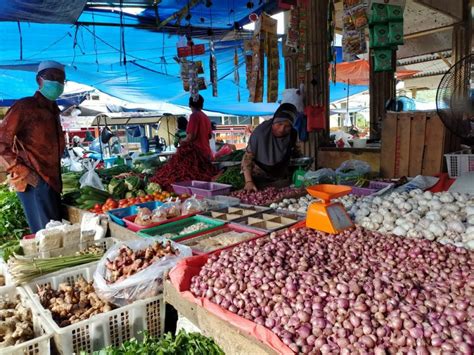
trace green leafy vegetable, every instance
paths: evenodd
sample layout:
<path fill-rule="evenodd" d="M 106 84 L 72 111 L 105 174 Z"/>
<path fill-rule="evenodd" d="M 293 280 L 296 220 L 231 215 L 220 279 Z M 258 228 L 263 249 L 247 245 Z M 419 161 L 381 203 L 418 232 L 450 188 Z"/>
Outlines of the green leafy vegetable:
<path fill-rule="evenodd" d="M 217 344 L 213 340 L 198 333 L 187 333 L 182 330 L 175 336 L 170 333 L 164 334 L 161 338 L 157 339 L 144 334 L 143 342 L 134 338 L 125 342 L 119 348 L 109 347 L 94 353 L 94 355 L 133 355 L 137 354 L 150 355 L 169 355 L 173 354 L 180 355 L 224 355 L 224 353 Z"/>
<path fill-rule="evenodd" d="M 8 185 L 0 185 L 0 244 L 13 240 L 21 238 L 28 231 L 28 226 L 21 203 L 15 192 L 9 190 Z"/>

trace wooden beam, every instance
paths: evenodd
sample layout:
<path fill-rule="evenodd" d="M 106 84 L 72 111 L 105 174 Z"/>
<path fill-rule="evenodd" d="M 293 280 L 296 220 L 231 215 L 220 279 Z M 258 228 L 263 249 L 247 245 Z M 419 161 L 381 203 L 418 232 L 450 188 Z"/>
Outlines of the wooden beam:
<path fill-rule="evenodd" d="M 439 52 L 437 53 L 440 58 L 441 59 L 442 59 L 445 64 L 449 69 L 452 65 L 450 61 L 446 58 L 442 52 Z"/>
<path fill-rule="evenodd" d="M 418 3 L 427 7 L 435 10 L 459 20 L 463 17 L 463 6 L 462 2 L 465 0 L 414 0 L 414 2 Z"/>
<path fill-rule="evenodd" d="M 426 35 L 406 40 L 404 45 L 400 46 L 397 53 L 397 58 L 400 59 L 407 58 L 444 51 L 451 50 L 452 42 L 452 35 L 453 29 L 451 29 L 444 31 L 426 34 Z"/>
<path fill-rule="evenodd" d="M 453 29 L 454 24 L 444 26 L 435 28 L 422 31 L 405 34 L 404 37 L 405 40 L 412 39 L 440 32 L 449 31 Z"/>

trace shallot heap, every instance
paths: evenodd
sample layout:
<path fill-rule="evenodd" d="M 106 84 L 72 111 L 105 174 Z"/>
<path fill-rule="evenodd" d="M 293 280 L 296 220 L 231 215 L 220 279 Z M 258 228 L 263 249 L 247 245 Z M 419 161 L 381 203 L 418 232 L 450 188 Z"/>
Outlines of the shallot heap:
<path fill-rule="evenodd" d="M 346 354 L 362 353 L 389 354 L 401 353 L 408 354 L 472 354 L 474 343 L 474 251 L 421 239 L 406 239 L 358 228 L 335 235 L 325 234 L 307 228 L 287 231 L 245 243 L 218 255 L 211 255 L 199 274 L 192 279 L 191 290 L 197 297 L 204 297 L 226 309 L 271 330 L 294 352 L 308 353 L 318 350 L 323 354 L 337 353 Z"/>

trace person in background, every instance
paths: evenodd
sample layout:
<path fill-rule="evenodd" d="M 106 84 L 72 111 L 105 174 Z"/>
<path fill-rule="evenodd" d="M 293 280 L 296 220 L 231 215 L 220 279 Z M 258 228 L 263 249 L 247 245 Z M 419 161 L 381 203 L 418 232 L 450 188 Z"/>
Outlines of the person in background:
<path fill-rule="evenodd" d="M 186 132 L 187 134 L 186 138 L 182 141 L 182 145 L 193 144 L 200 150 L 202 154 L 210 159 L 212 158 L 212 153 L 210 147 L 209 141 L 212 135 L 211 127 L 211 123 L 206 114 L 202 112 L 204 103 L 204 99 L 200 94 L 198 98 L 195 102 L 191 96 L 189 102 L 189 106 L 191 109 L 192 113 L 190 117 Z"/>
<path fill-rule="evenodd" d="M 217 128 L 215 122 L 211 122 L 211 137 L 209 141 L 211 151 L 213 156 L 215 155 L 217 151 L 215 135 L 214 131 L 215 132 Z"/>
<path fill-rule="evenodd" d="M 177 129 L 175 133 L 174 145 L 176 148 L 180 145 L 181 141 L 185 139 L 186 137 L 186 129 L 187 131 L 188 120 L 183 116 L 179 116 L 177 119 Z"/>
<path fill-rule="evenodd" d="M 297 115 L 296 107 L 288 103 L 283 103 L 276 111 L 273 118 L 260 124 L 253 132 L 250 137 L 249 142 L 241 163 L 242 169 L 245 179 L 245 189 L 248 191 L 256 191 L 260 188 L 270 186 L 281 187 L 289 184 L 289 167 L 290 159 L 298 154 L 298 150 L 296 145 L 297 137 L 297 131 L 292 127 Z"/>
<path fill-rule="evenodd" d="M 60 162 L 65 146 L 65 139 L 60 120 L 60 111 L 55 100 L 64 92 L 65 74 L 64 66 L 56 61 L 45 61 L 40 63 L 37 71 L 36 80 L 39 87 L 34 96 L 18 100 L 8 111 L 0 126 L 0 162 L 9 174 L 9 183 L 16 190 L 23 207 L 31 232 L 35 233 L 46 226 L 50 220 L 61 220 L 61 207 L 60 194 L 62 190 L 61 169 Z"/>

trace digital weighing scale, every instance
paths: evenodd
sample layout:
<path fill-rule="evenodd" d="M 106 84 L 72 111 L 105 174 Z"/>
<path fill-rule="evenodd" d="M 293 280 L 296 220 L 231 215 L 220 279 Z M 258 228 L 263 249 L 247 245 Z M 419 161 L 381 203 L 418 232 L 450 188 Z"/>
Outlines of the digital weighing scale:
<path fill-rule="evenodd" d="M 306 226 L 313 229 L 324 232 L 334 234 L 338 233 L 346 229 L 355 226 L 347 213 L 343 205 L 339 202 L 331 202 L 331 200 L 348 194 L 352 191 L 352 188 L 348 186 L 323 184 L 312 186 L 307 188 L 308 193 L 313 197 L 323 201 L 314 202 L 308 207 L 306 221 Z"/>

